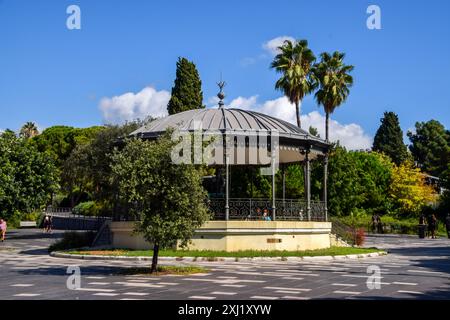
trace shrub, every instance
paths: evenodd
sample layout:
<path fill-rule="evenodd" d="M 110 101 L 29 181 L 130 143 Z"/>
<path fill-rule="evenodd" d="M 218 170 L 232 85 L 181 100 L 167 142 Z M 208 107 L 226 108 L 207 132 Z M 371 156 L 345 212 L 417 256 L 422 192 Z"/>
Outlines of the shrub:
<path fill-rule="evenodd" d="M 354 237 L 354 241 L 357 246 L 362 246 L 364 244 L 365 240 L 365 232 L 363 228 L 357 228 L 359 229 L 355 230 Z"/>
<path fill-rule="evenodd" d="M 95 232 L 67 232 L 63 234 L 63 238 L 49 247 L 49 252 L 62 250 L 75 249 L 90 246 L 94 240 L 95 236 Z"/>
<path fill-rule="evenodd" d="M 86 201 L 88 202 L 83 202 L 79 204 L 73 208 L 73 213 L 78 215 L 91 216 L 96 216 L 98 215 L 100 211 L 100 207 L 96 202 L 92 201 Z"/>

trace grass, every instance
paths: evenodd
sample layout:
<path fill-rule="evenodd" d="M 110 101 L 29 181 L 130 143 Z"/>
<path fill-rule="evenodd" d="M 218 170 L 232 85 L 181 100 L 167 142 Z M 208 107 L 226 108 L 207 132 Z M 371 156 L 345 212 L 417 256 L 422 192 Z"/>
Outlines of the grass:
<path fill-rule="evenodd" d="M 167 256 L 174 257 L 194 257 L 211 259 L 219 257 L 234 257 L 238 258 L 255 257 L 292 257 L 315 256 L 330 256 L 356 254 L 363 254 L 367 253 L 380 252 L 381 250 L 374 248 L 337 247 L 330 247 L 332 248 L 325 249 L 298 251 L 279 251 L 275 250 L 271 251 L 263 251 L 249 250 L 233 252 L 217 251 L 173 250 L 160 250 L 159 256 L 163 257 Z M 141 256 L 149 257 L 153 255 L 153 251 L 149 250 L 148 251 L 136 250 L 113 249 L 111 250 L 98 250 L 68 251 L 69 254 L 82 255 L 97 255 L 120 256 L 136 257 Z"/>
<path fill-rule="evenodd" d="M 121 270 L 118 274 L 131 275 L 152 275 L 156 276 L 167 275 L 186 275 L 200 273 L 204 273 L 208 271 L 208 269 L 202 267 L 192 266 L 158 266 L 156 273 L 150 273 L 150 267 L 141 267 L 129 268 Z"/>

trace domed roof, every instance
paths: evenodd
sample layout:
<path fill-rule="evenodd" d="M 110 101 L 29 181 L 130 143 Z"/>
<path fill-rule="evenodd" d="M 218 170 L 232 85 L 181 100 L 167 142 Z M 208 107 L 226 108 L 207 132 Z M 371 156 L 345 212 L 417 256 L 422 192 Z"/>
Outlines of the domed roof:
<path fill-rule="evenodd" d="M 177 129 L 181 131 L 193 131 L 201 125 L 201 130 L 209 130 L 238 133 L 240 131 L 278 131 L 280 136 L 293 137 L 304 139 L 320 140 L 297 126 L 283 120 L 272 117 L 258 112 L 231 108 L 210 108 L 206 109 L 200 109 L 190 110 L 161 118 L 151 121 L 131 134 L 146 137 L 156 136 L 170 128 Z"/>

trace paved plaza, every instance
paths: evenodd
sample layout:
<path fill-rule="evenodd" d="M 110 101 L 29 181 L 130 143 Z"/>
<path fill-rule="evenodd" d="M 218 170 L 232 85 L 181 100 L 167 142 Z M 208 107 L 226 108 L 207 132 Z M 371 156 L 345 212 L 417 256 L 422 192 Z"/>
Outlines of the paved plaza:
<path fill-rule="evenodd" d="M 0 246 L 0 299 L 121 299 L 234 299 L 265 299 L 269 300 L 286 299 L 450 299 L 450 239 L 420 239 L 410 236 L 368 236 L 366 245 L 385 249 L 389 251 L 389 255 L 360 259 L 310 260 L 297 261 L 195 262 L 209 269 L 207 273 L 185 276 L 126 276 L 117 274 L 121 269 L 129 267 L 148 266 L 149 262 L 80 260 L 49 257 L 47 249 L 52 242 L 61 237 L 61 233 L 46 235 L 37 230 L 18 230 L 9 232 L 10 238 Z M 67 271 L 69 266 L 79 266 L 81 273 L 81 288 L 74 290 L 68 289 L 67 282 L 69 275 Z M 380 271 L 381 278 L 380 289 L 369 289 L 367 285 L 368 276 L 372 275 L 367 269 Z M 189 264 L 181 262 L 177 264 Z"/>

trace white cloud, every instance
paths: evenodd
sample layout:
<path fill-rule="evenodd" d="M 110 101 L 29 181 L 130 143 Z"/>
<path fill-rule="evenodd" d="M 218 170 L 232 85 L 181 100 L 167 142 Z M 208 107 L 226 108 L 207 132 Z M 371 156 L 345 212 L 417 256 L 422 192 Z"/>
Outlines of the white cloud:
<path fill-rule="evenodd" d="M 149 116 L 156 117 L 161 117 L 167 115 L 167 105 L 170 99 L 170 93 L 164 90 L 158 91 L 152 87 L 147 87 L 136 93 L 131 92 L 125 93 L 119 96 L 115 96 L 111 98 L 106 97 L 101 99 L 99 107 L 102 112 L 104 121 L 107 123 L 111 123 L 116 124 L 137 119 L 144 119 Z"/>
<path fill-rule="evenodd" d="M 266 42 L 262 45 L 263 49 L 267 51 L 271 54 L 275 56 L 279 52 L 278 47 L 283 45 L 284 41 L 286 40 L 295 41 L 295 39 L 293 37 L 289 36 L 280 36 L 275 38 L 274 38 Z"/>
<path fill-rule="evenodd" d="M 238 97 L 230 102 L 229 107 L 238 108 L 256 111 L 287 121 L 294 124 L 296 123 L 295 107 L 289 101 L 286 97 L 282 97 L 272 100 L 268 100 L 261 104 L 257 102 L 258 95 L 247 98 L 243 97 Z M 343 124 L 331 119 L 329 124 L 330 134 L 330 141 L 338 141 L 349 150 L 363 149 L 367 149 L 371 147 L 372 143 L 372 138 L 366 134 L 361 126 L 355 123 Z M 317 128 L 321 137 L 325 137 L 325 117 L 317 111 L 313 111 L 309 113 L 301 116 L 302 127 L 307 129 L 311 126 Z"/>

